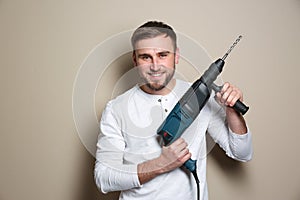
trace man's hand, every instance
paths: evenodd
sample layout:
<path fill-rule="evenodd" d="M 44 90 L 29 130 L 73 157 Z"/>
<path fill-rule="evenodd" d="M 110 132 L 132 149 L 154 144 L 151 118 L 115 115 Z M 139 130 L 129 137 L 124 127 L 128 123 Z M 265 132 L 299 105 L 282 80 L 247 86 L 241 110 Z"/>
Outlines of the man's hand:
<path fill-rule="evenodd" d="M 226 82 L 223 86 L 221 91 L 217 93 L 216 94 L 218 102 L 224 105 L 231 107 L 235 104 L 237 100 L 243 101 L 243 93 L 236 87 L 228 82 Z"/>
<path fill-rule="evenodd" d="M 163 172 L 166 172 L 171 171 L 183 165 L 187 160 L 191 158 L 191 154 L 188 149 L 187 147 L 188 145 L 182 138 L 178 138 L 174 143 L 173 142 L 170 146 L 164 147 L 163 146 L 162 153 L 158 159 L 159 162 L 158 162 Z"/>
<path fill-rule="evenodd" d="M 242 115 L 234 110 L 232 107 L 236 102 L 238 100 L 243 101 L 243 93 L 238 88 L 231 84 L 227 82 L 223 85 L 223 86 L 221 91 L 216 93 L 216 98 L 219 103 L 226 106 L 226 116 L 230 129 L 235 133 L 239 134 L 243 134 L 247 133 L 247 129 L 245 121 Z"/>
<path fill-rule="evenodd" d="M 142 163 L 138 165 L 138 176 L 141 184 L 142 184 L 149 181 L 159 175 L 173 170 L 183 165 L 187 160 L 191 158 L 191 154 L 187 148 L 187 143 L 182 138 L 178 138 L 175 142 L 168 146 L 162 148 L 162 152 L 160 156 L 158 158 Z"/>

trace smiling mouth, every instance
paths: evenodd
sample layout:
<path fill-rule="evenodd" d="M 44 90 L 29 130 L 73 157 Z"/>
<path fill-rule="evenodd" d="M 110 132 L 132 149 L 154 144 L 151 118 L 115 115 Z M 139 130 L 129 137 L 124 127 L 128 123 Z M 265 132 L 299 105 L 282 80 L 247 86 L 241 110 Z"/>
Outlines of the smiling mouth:
<path fill-rule="evenodd" d="M 164 74 L 162 72 L 160 73 L 149 73 L 147 74 L 153 77 L 160 77 Z"/>
<path fill-rule="evenodd" d="M 163 74 L 152 74 L 149 76 L 155 77 L 159 77 Z"/>

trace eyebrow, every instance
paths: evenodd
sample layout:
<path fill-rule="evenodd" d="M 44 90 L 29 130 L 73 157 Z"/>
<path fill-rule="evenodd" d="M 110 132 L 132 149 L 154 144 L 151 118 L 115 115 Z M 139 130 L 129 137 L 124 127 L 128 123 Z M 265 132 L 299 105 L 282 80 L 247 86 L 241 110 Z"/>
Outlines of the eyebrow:
<path fill-rule="evenodd" d="M 166 51 L 168 50 L 164 51 L 158 52 L 158 54 L 170 54 L 170 51 Z"/>
<path fill-rule="evenodd" d="M 151 57 L 151 54 L 146 53 L 145 53 L 138 54 L 138 57 L 142 57 L 147 56 Z M 167 51 L 162 51 L 155 53 L 158 54 L 170 54 L 170 51 L 165 50 Z"/>

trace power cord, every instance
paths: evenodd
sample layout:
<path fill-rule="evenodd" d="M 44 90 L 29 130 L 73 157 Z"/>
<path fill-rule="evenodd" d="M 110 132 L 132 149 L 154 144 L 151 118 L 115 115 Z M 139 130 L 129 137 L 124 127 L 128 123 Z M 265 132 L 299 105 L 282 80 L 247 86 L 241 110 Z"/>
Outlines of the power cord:
<path fill-rule="evenodd" d="M 197 200 L 200 200 L 200 182 L 195 168 L 194 172 L 193 170 L 192 173 L 194 177 L 197 187 Z"/>

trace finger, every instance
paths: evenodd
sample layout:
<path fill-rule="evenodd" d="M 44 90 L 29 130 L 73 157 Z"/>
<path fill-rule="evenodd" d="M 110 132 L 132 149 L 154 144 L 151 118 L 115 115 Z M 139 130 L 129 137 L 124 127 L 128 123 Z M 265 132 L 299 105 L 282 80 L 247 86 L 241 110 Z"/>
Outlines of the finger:
<path fill-rule="evenodd" d="M 178 138 L 178 139 L 174 141 L 171 145 L 175 145 L 176 146 L 182 143 L 185 143 L 185 140 L 182 138 Z"/>
<path fill-rule="evenodd" d="M 238 93 L 236 92 L 238 91 L 233 90 L 232 91 L 228 97 L 226 101 L 226 105 L 233 106 L 235 103 L 239 98 L 240 97 Z"/>
<path fill-rule="evenodd" d="M 222 96 L 220 92 L 217 92 L 215 95 L 216 98 L 219 102 L 221 98 L 221 96 Z"/>
<path fill-rule="evenodd" d="M 188 146 L 187 142 L 182 138 L 178 138 L 178 139 L 174 141 L 171 145 L 176 148 L 184 149 L 185 148 Z"/>
<path fill-rule="evenodd" d="M 228 105 L 231 106 L 233 106 L 238 100 L 243 101 L 243 94 L 237 87 L 233 87 L 233 90 L 230 96 L 227 101 L 228 101 Z"/>
<path fill-rule="evenodd" d="M 222 94 L 219 92 L 218 91 L 215 95 L 215 97 L 214 97 L 217 102 L 222 105 L 224 103 L 221 102 Z"/>
<path fill-rule="evenodd" d="M 220 92 L 221 94 L 225 94 L 223 93 L 230 87 L 230 83 L 229 82 L 225 82 L 222 87 L 221 91 Z"/>
<path fill-rule="evenodd" d="M 221 102 L 225 104 L 226 106 L 228 102 L 228 98 L 232 95 L 233 89 L 232 87 L 228 87 L 227 89 L 223 94 L 221 100 Z"/>
<path fill-rule="evenodd" d="M 178 158 L 180 158 L 188 154 L 189 154 L 189 149 L 187 148 L 182 149 L 179 153 L 178 151 Z"/>
<path fill-rule="evenodd" d="M 184 151 L 188 151 L 188 147 L 187 149 L 188 145 L 185 141 L 184 143 L 182 143 L 175 147 L 176 148 L 175 151 L 176 153 L 180 153 Z"/>
<path fill-rule="evenodd" d="M 169 146 L 169 148 L 175 152 L 175 153 L 179 153 L 180 152 L 188 146 L 188 145 L 185 141 L 184 139 L 180 138 L 178 139 Z"/>
<path fill-rule="evenodd" d="M 178 154 L 177 155 L 182 154 L 182 152 L 186 152 L 187 150 L 187 144 L 182 143 L 182 144 L 175 146 L 172 147 L 171 150 L 174 154 Z"/>
<path fill-rule="evenodd" d="M 184 163 L 191 158 L 192 155 L 189 151 L 186 155 L 182 156 L 179 160 L 181 163 Z"/>

